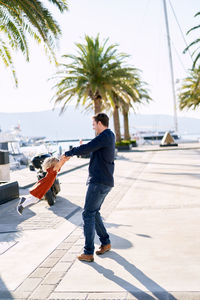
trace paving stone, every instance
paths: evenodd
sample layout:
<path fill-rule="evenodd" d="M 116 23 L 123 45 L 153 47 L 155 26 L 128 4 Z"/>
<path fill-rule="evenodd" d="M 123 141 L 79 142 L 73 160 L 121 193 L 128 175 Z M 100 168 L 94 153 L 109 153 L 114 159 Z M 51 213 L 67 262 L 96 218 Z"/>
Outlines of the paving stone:
<path fill-rule="evenodd" d="M 64 255 L 66 252 L 66 250 L 57 249 L 53 251 L 49 257 L 49 258 L 58 257 L 56 258 L 61 258 L 63 255 L 64 257 Z"/>
<path fill-rule="evenodd" d="M 116 292 L 110 293 L 103 293 L 99 292 L 101 293 L 89 293 L 87 297 L 87 300 L 126 300 L 126 297 L 127 293 L 125 292 L 119 293 L 121 292 L 115 293 Z"/>
<path fill-rule="evenodd" d="M 74 253 L 66 253 L 61 259 L 60 261 L 63 262 L 73 262 L 76 258 L 77 255 Z"/>
<path fill-rule="evenodd" d="M 73 243 L 62 242 L 59 246 L 58 244 L 58 247 L 55 249 L 60 250 L 68 250 L 72 247 Z"/>
<path fill-rule="evenodd" d="M 28 299 L 28 298 L 31 294 L 33 292 L 18 291 L 16 291 L 12 293 L 13 298 L 11 299 Z"/>
<path fill-rule="evenodd" d="M 179 299 L 173 299 L 169 298 L 169 294 L 165 293 L 160 293 L 160 294 L 158 293 L 154 294 L 150 292 L 145 292 L 147 291 L 143 292 L 144 291 L 138 292 L 134 291 L 133 293 L 129 292 L 127 295 L 127 300 L 135 300 L 142 299 L 146 300 L 150 299 L 154 300 L 152 299 L 169 300 L 179 300 Z M 183 300 L 181 298 L 180 300 Z"/>
<path fill-rule="evenodd" d="M 127 300 L 137 300 L 138 298 L 137 296 L 137 298 L 130 293 L 128 293 L 127 298 Z M 139 299 L 140 299 L 140 298 L 139 297 Z M 152 298 L 152 300 L 153 300 L 153 299 Z"/>
<path fill-rule="evenodd" d="M 146 299 L 151 299 L 148 297 L 152 297 L 152 299 L 171 300 L 199 300 L 200 298 L 200 292 L 194 292 L 190 291 L 192 292 L 153 292 L 155 293 L 149 292 L 139 292 L 141 293 L 134 292 L 131 294 L 132 293 L 128 293 L 127 298 L 127 300 L 131 300 Z M 86 298 L 89 299 L 91 298 Z"/>
<path fill-rule="evenodd" d="M 56 285 L 40 285 L 33 293 L 29 298 L 31 300 L 46 300 L 50 294 L 51 294 L 54 289 L 55 289 Z"/>
<path fill-rule="evenodd" d="M 72 235 L 74 234 L 71 235 L 64 241 L 70 243 L 74 243 L 78 240 L 80 236 L 78 235 Z"/>
<path fill-rule="evenodd" d="M 83 246 L 82 245 L 80 246 L 81 245 L 75 246 L 76 245 L 72 246 L 73 247 L 69 249 L 68 253 L 73 253 L 80 254 L 78 253 L 82 252 Z"/>
<path fill-rule="evenodd" d="M 55 257 L 52 258 L 48 257 L 40 266 L 40 267 L 45 268 L 52 268 L 60 259 L 61 258 Z"/>
<path fill-rule="evenodd" d="M 76 293 L 60 292 L 62 293 L 58 292 L 54 292 L 49 296 L 48 300 L 85 300 L 87 296 L 87 293 L 82 293 L 74 292 Z"/>
<path fill-rule="evenodd" d="M 76 241 L 78 242 L 75 242 L 74 246 L 82 246 L 83 248 L 84 244 L 84 239 L 80 239 L 78 240 Z"/>
<path fill-rule="evenodd" d="M 81 226 L 81 229 L 80 227 L 76 229 L 75 232 L 77 235 L 82 235 L 83 234 L 83 230 Z"/>
<path fill-rule="evenodd" d="M 30 292 L 34 291 L 35 288 L 39 285 L 42 280 L 41 278 L 27 278 L 19 287 L 17 290 L 17 292 L 27 292 L 31 291 Z"/>
<path fill-rule="evenodd" d="M 42 278 L 46 276 L 47 274 L 51 269 L 52 268 L 42 268 L 40 267 L 36 269 L 29 277 L 30 278 Z"/>
<path fill-rule="evenodd" d="M 72 263 L 70 262 L 59 262 L 50 270 L 53 272 L 67 272 L 70 267 L 71 267 Z"/>
<path fill-rule="evenodd" d="M 58 283 L 64 275 L 66 273 L 65 271 L 61 272 L 62 271 L 58 272 L 55 272 L 51 271 L 45 278 L 42 283 L 43 284 L 58 284 Z"/>
<path fill-rule="evenodd" d="M 13 292 L 5 291 L 0 291 L 0 300 L 8 300 L 12 299 L 12 300 L 17 298 L 20 299 L 27 299 L 30 294 L 32 293 L 31 291 L 27 292 L 23 291 L 17 291 Z"/>
<path fill-rule="evenodd" d="M 200 291 L 198 292 L 199 291 L 195 292 L 191 291 L 192 292 L 173 292 L 169 293 L 172 295 L 170 296 L 169 296 L 168 300 L 174 300 L 174 298 L 180 300 L 178 299 L 183 300 L 199 300 L 200 298 Z M 174 297 L 173 299 L 171 298 Z"/>

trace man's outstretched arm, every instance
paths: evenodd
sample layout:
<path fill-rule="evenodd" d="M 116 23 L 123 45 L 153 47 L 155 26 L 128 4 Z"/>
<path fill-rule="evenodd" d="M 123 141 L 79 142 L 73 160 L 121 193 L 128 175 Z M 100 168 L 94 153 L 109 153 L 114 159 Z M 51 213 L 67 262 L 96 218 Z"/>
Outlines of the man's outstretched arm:
<path fill-rule="evenodd" d="M 93 152 L 105 146 L 106 144 L 106 140 L 105 138 L 101 136 L 98 136 L 96 137 L 86 144 L 80 145 L 79 147 L 75 147 L 70 150 L 65 152 L 65 155 L 66 157 L 75 155 L 79 155 L 90 154 L 88 153 Z"/>

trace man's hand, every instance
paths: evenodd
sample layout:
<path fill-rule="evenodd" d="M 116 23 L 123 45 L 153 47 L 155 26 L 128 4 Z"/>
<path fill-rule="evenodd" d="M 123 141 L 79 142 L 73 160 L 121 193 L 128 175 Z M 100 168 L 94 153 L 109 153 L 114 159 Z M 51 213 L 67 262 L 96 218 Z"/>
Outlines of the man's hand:
<path fill-rule="evenodd" d="M 57 172 L 59 171 L 62 166 L 63 166 L 65 162 L 69 160 L 71 157 L 69 157 L 71 156 L 67 157 L 64 155 L 62 155 L 58 163 L 54 166 L 53 170 Z"/>
<path fill-rule="evenodd" d="M 68 161 L 71 157 L 69 156 L 67 156 L 63 154 L 64 155 L 62 155 L 60 160 L 64 162 Z"/>

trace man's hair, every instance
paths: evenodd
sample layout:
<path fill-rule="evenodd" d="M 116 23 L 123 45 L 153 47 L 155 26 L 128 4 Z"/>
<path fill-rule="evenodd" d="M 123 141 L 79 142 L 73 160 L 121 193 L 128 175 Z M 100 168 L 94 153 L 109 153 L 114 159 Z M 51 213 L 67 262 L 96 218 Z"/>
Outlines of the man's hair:
<path fill-rule="evenodd" d="M 99 120 L 101 122 L 103 126 L 108 127 L 109 125 L 109 117 L 104 113 L 99 113 L 95 115 L 94 114 L 93 118 L 98 124 Z"/>

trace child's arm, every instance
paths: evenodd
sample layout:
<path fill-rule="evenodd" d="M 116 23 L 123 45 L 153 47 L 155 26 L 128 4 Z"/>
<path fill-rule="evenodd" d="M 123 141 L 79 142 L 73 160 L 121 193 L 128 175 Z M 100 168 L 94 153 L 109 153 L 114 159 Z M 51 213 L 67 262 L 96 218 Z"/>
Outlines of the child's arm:
<path fill-rule="evenodd" d="M 58 163 L 54 166 L 53 170 L 57 172 L 61 169 L 60 168 L 64 165 L 64 163 L 70 159 L 70 157 L 64 157 L 62 156 Z"/>

